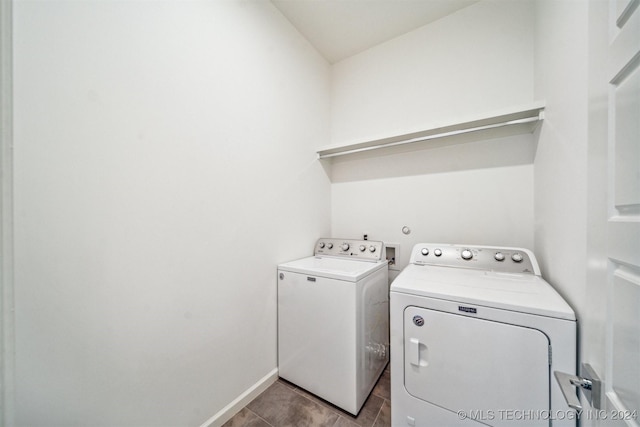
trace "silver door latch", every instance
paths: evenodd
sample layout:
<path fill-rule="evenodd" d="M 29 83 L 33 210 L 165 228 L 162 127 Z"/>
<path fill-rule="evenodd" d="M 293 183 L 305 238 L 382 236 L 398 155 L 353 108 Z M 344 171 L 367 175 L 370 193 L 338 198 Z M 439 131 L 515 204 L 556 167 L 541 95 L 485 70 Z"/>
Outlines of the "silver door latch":
<path fill-rule="evenodd" d="M 578 411 L 582 411 L 582 406 L 574 388 L 581 390 L 592 408 L 597 409 L 602 409 L 602 382 L 588 362 L 581 365 L 582 376 L 571 375 L 563 372 L 554 371 L 554 375 L 560 387 L 568 406 Z"/>

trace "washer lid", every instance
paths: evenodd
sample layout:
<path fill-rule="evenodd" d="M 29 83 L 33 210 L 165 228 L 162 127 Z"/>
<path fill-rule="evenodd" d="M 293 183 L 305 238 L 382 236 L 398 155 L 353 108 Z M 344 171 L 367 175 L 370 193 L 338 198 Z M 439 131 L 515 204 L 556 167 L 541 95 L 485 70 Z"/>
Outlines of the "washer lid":
<path fill-rule="evenodd" d="M 499 273 L 491 271 L 432 266 L 426 266 L 409 264 L 392 283 L 391 288 L 392 292 L 404 293 L 478 305 L 569 320 L 576 320 L 575 314 L 571 308 L 550 284 L 540 277 L 529 274 Z"/>
<path fill-rule="evenodd" d="M 345 259 L 329 257 L 316 257 L 314 256 L 301 259 L 278 265 L 279 270 L 299 273 L 335 279 L 355 282 L 380 269 L 388 267 L 386 261 L 373 262 L 367 261 L 358 261 L 350 259 Z"/>

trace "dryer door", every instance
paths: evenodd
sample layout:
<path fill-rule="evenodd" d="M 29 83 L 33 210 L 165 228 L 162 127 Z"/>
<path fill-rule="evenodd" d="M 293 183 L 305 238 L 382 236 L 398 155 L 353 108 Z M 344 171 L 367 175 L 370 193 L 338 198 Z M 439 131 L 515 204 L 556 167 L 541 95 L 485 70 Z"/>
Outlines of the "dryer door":
<path fill-rule="evenodd" d="M 408 392 L 415 397 L 459 414 L 459 418 L 466 417 L 494 426 L 505 425 L 548 425 L 550 404 L 549 387 L 549 342 L 547 336 L 539 330 L 462 315 L 409 306 L 405 309 L 404 318 L 405 331 L 404 346 L 405 387 Z"/>

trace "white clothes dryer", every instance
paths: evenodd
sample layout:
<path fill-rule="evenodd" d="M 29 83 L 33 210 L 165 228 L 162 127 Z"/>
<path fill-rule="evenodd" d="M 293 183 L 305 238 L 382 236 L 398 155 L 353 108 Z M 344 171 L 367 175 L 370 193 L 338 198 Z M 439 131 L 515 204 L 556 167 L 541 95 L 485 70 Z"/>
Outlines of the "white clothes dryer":
<path fill-rule="evenodd" d="M 391 408 L 393 426 L 432 426 L 436 427 L 477 425 L 502 426 L 576 426 L 577 415 L 569 410 L 558 385 L 552 374 L 553 370 L 576 373 L 576 318 L 574 312 L 558 293 L 543 279 L 533 253 L 525 249 L 435 244 L 419 244 L 413 247 L 410 263 L 392 283 L 390 295 L 391 341 Z"/>
<path fill-rule="evenodd" d="M 389 337 L 388 302 L 388 264 L 384 256 L 383 242 L 372 241 L 322 238 L 316 244 L 314 256 L 278 265 L 278 354 L 279 376 L 353 414 L 357 414 L 389 361 L 388 341 Z"/>

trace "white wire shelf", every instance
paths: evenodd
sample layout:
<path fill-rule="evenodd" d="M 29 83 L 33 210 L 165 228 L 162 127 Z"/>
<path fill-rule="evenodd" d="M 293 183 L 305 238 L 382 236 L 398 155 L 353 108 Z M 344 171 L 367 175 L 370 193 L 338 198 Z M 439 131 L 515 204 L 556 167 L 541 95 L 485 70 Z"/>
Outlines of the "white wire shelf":
<path fill-rule="evenodd" d="M 497 113 L 484 115 L 474 119 L 435 126 L 419 131 L 405 134 L 342 145 L 336 145 L 317 149 L 318 158 L 322 159 L 379 149 L 444 138 L 464 134 L 508 127 L 513 128 L 516 133 L 532 133 L 544 117 L 544 103 L 538 102 L 526 107 L 521 107 Z"/>

